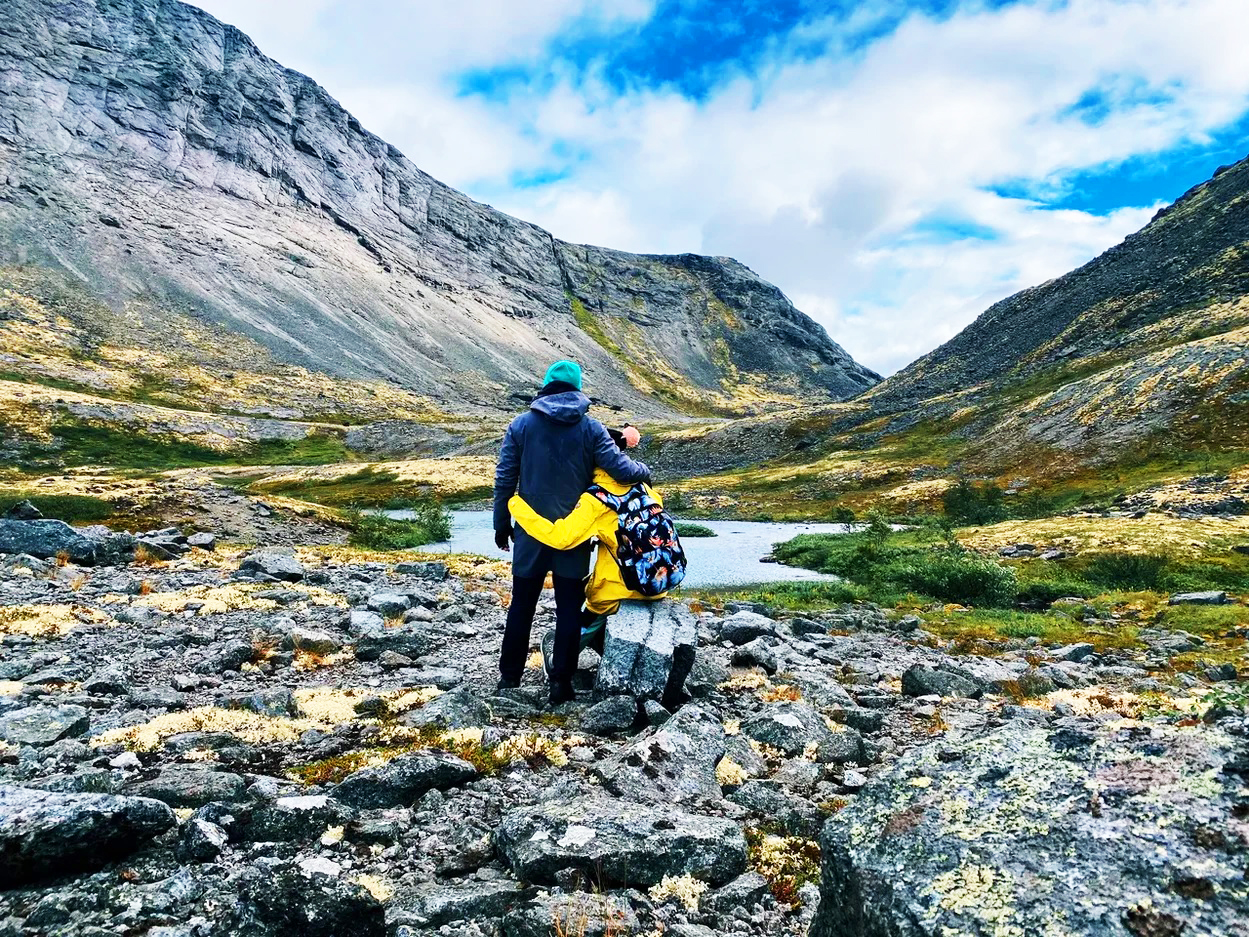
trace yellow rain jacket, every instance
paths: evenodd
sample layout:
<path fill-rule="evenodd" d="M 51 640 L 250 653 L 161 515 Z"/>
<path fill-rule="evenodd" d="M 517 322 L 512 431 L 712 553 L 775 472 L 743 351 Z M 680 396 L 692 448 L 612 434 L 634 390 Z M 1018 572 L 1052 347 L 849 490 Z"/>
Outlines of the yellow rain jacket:
<path fill-rule="evenodd" d="M 624 599 L 655 600 L 667 595 L 646 596 L 630 590 L 625 584 L 615 558 L 619 520 L 614 510 L 587 492 L 582 494 L 571 514 L 553 522 L 539 515 L 518 495 L 512 495 L 508 505 L 512 518 L 527 533 L 540 542 L 556 550 L 568 550 L 596 536 L 600 542 L 595 564 L 587 589 L 587 608 L 597 614 L 614 614 Z M 596 469 L 593 482 L 613 494 L 624 495 L 633 486 L 617 482 L 601 469 Z M 662 506 L 662 498 L 648 486 L 646 492 Z"/>

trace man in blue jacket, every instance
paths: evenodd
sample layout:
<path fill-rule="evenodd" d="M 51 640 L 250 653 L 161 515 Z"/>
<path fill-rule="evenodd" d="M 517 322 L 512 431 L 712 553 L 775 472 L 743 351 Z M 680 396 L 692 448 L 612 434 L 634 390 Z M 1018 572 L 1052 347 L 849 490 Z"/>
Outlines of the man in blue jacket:
<path fill-rule="evenodd" d="M 504 438 L 495 476 L 493 521 L 496 543 L 501 550 L 509 550 L 509 538 L 514 541 L 512 601 L 508 611 L 500 660 L 500 689 L 519 687 L 528 653 L 532 623 L 547 572 L 552 574 L 556 603 L 556 639 L 552 665 L 550 696 L 552 705 L 574 700 L 572 681 L 579 651 L 581 609 L 591 553 L 589 542 L 569 551 L 556 551 L 538 542 L 512 523 L 508 507 L 509 498 L 516 492 L 538 513 L 552 522 L 571 513 L 582 493 L 591 485 L 595 467 L 601 468 L 623 485 L 649 479 L 649 467 L 626 456 L 599 421 L 586 416 L 591 400 L 581 391 L 582 375 L 578 363 L 560 360 L 547 370 L 542 388 L 528 410 L 511 422 Z"/>

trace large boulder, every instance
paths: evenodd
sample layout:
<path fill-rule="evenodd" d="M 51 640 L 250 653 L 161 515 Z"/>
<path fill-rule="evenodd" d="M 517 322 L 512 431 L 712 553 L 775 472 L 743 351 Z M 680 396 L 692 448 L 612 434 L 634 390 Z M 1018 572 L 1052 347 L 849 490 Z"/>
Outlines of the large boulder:
<path fill-rule="evenodd" d="M 362 769 L 347 776 L 332 792 L 333 797 L 351 806 L 369 809 L 409 806 L 431 789 L 445 789 L 466 783 L 477 777 L 478 772 L 471 764 L 459 758 L 444 754 L 423 752 L 398 757 L 380 766 Z"/>
<path fill-rule="evenodd" d="M 660 727 L 643 734 L 617 754 L 596 764 L 594 772 L 612 793 L 629 800 L 659 803 L 683 803 L 704 799 L 719 800 L 721 792 L 716 776 L 716 766 L 725 753 L 726 735 L 718 715 L 695 704 L 688 704 Z"/>
<path fill-rule="evenodd" d="M 242 777 L 233 773 L 196 766 L 173 766 L 163 770 L 153 779 L 137 783 L 131 787 L 130 792 L 138 796 L 154 799 L 176 808 L 196 808 L 212 802 L 237 802 L 246 799 L 246 783 Z"/>
<path fill-rule="evenodd" d="M 1155 725 L 1146 730 L 1095 727 L 1052 729 L 1013 723 L 965 745 L 953 760 L 947 743 L 935 743 L 905 754 L 888 773 L 868 784 L 852 804 L 829 819 L 822 834 L 822 898 L 810 937 L 929 937 L 1059 933 L 1080 937 L 1247 933 L 1249 898 L 1243 883 L 1248 829 L 1236 816 L 1244 795 L 1235 739 L 1215 729 Z"/>
<path fill-rule="evenodd" d="M 740 875 L 746 868 L 746 842 L 740 827 L 728 820 L 689 814 L 667 807 L 648 807 L 596 794 L 565 802 L 550 801 L 506 812 L 495 834 L 496 847 L 519 880 L 536 884 L 555 885 L 566 871 L 579 872 L 604 887 L 650 887 L 668 876 L 689 875 L 718 886 Z"/>
<path fill-rule="evenodd" d="M 7 888 L 51 876 L 60 876 L 94 869 L 134 851 L 155 837 L 174 827 L 177 820 L 169 807 L 155 800 L 96 794 L 61 794 L 0 785 L 0 888 Z"/>
<path fill-rule="evenodd" d="M 4 518 L 0 520 L 0 554 L 24 554 L 45 559 L 63 555 L 76 564 L 89 566 L 104 565 L 116 565 L 127 562 L 134 556 L 135 540 L 131 535 L 113 532 L 103 527 L 76 528 L 59 520 L 20 520 Z"/>
<path fill-rule="evenodd" d="M 33 706 L 12 710 L 0 716 L 0 739 L 11 745 L 18 746 L 45 747 L 66 739 L 80 737 L 86 734 L 89 728 L 90 720 L 87 710 L 75 705 L 56 706 Z"/>
<path fill-rule="evenodd" d="M 656 699 L 668 706 L 679 702 L 684 684 L 694 663 L 697 634 L 696 619 L 685 605 L 670 600 L 648 601 L 629 600 L 622 603 L 618 612 L 608 618 L 603 651 L 595 686 L 596 695 L 603 698 L 625 694 L 641 699 Z"/>
<path fill-rule="evenodd" d="M 294 582 L 301 581 L 307 572 L 291 550 L 275 548 L 255 551 L 242 558 L 239 568 L 241 573 L 257 578 Z"/>
<path fill-rule="evenodd" d="M 332 875 L 301 868 L 264 869 L 253 867 L 245 871 L 235 888 L 239 897 L 227 930 L 231 933 L 265 935 L 269 937 L 386 937 L 385 906 L 363 887 Z"/>

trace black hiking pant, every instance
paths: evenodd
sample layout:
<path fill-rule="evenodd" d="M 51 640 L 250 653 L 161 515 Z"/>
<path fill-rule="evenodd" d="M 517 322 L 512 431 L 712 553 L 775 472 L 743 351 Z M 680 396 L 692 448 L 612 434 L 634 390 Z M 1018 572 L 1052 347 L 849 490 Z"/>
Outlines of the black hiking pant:
<path fill-rule="evenodd" d="M 545 577 L 514 577 L 511 603 L 508 610 L 500 658 L 500 675 L 504 680 L 519 681 L 522 677 L 529 650 L 532 626 Z M 552 683 L 570 682 L 575 672 L 580 649 L 581 610 L 585 597 L 584 580 L 552 575 L 556 604 L 556 637 L 553 661 Z"/>

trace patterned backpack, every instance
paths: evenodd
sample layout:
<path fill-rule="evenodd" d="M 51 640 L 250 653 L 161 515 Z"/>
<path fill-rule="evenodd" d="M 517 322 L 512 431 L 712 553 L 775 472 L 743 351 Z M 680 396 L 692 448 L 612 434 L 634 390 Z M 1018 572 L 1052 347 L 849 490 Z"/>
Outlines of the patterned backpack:
<path fill-rule="evenodd" d="M 687 561 L 676 532 L 674 520 L 639 483 L 622 495 L 616 495 L 597 485 L 591 486 L 587 491 L 616 512 L 619 525 L 615 558 L 620 568 L 624 583 L 631 590 L 648 597 L 656 597 L 679 585 L 686 576 Z"/>

